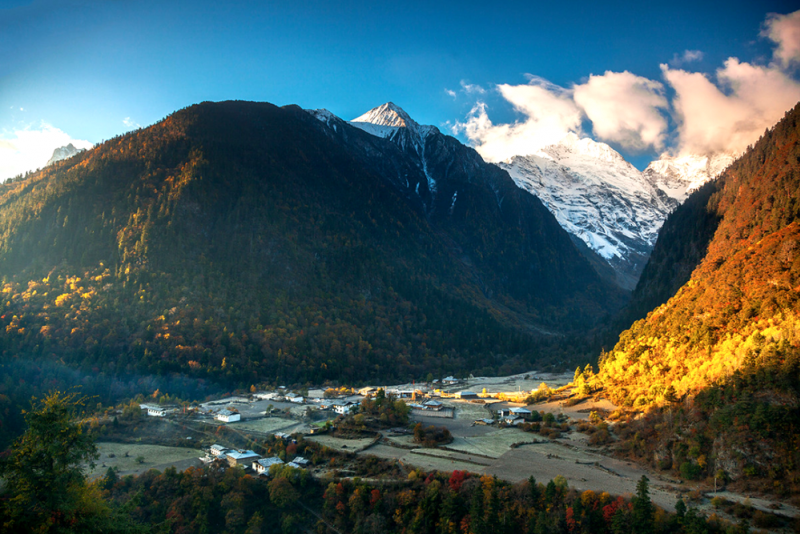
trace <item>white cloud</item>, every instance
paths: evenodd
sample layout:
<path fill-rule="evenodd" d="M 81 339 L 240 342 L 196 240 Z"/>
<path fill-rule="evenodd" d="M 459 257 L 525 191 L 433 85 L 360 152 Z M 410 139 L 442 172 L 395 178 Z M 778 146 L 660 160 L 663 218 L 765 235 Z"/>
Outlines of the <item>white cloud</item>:
<path fill-rule="evenodd" d="M 773 41 L 778 45 L 774 52 L 773 56 L 776 61 L 785 68 L 794 63 L 800 62 L 800 10 L 786 15 L 772 14 L 768 15 L 761 35 L 767 37 Z"/>
<path fill-rule="evenodd" d="M 482 87 L 478 85 L 472 84 L 468 84 L 463 79 L 460 83 L 463 91 L 467 94 L 478 94 L 482 95 L 486 93 L 486 90 Z"/>
<path fill-rule="evenodd" d="M 669 64 L 674 67 L 678 67 L 684 64 L 702 60 L 704 56 L 703 52 L 699 50 L 685 50 L 680 56 L 676 53 L 670 61 Z"/>
<path fill-rule="evenodd" d="M 756 141 L 766 128 L 773 126 L 782 116 L 800 100 L 800 85 L 775 66 L 765 67 L 743 62 L 730 57 L 716 74 L 718 84 L 714 84 L 705 74 L 672 69 L 665 65 L 661 66 L 666 81 L 672 86 L 676 93 L 673 104 L 678 124 L 678 142 L 677 151 L 681 154 L 707 154 L 719 152 L 740 153 L 749 145 Z"/>
<path fill-rule="evenodd" d="M 129 117 L 125 117 L 122 121 L 123 123 L 127 128 L 134 129 L 140 128 L 140 125 Z"/>
<path fill-rule="evenodd" d="M 495 88 L 523 118 L 512 124 L 494 124 L 489 118 L 486 104 L 479 100 L 464 123 L 456 123 L 453 133 L 463 133 L 488 161 L 502 161 L 517 155 L 529 154 L 544 146 L 559 141 L 568 131 L 580 135 L 582 119 L 591 121 L 593 137 L 618 144 L 625 150 L 636 152 L 652 148 L 680 155 L 692 154 L 741 153 L 800 100 L 800 83 L 790 75 L 800 63 L 800 10 L 787 15 L 771 15 L 766 19 L 762 34 L 776 43 L 772 62 L 768 65 L 757 65 L 731 57 L 712 75 L 688 71 L 677 66 L 703 59 L 703 53 L 698 50 L 686 50 L 661 67 L 664 80 L 675 92 L 668 101 L 662 83 L 626 72 L 606 72 L 602 75 L 591 75 L 585 83 L 564 88 L 532 75 L 527 85 L 500 85 Z M 666 113 L 672 114 L 677 128 L 670 132 Z M 461 82 L 466 93 L 473 87 Z"/>
<path fill-rule="evenodd" d="M 663 148 L 667 127 L 667 121 L 660 111 L 668 106 L 661 83 L 638 76 L 626 71 L 619 73 L 608 71 L 602 75 L 592 75 L 587 83 L 573 87 L 573 93 L 575 102 L 592 122 L 594 135 L 599 139 L 618 143 L 624 148 L 635 151 L 642 151 L 652 146 L 657 149 Z"/>
<path fill-rule="evenodd" d="M 446 89 L 444 90 L 447 95 L 455 99 L 457 96 L 456 92 L 452 90 L 448 89 Z"/>
<path fill-rule="evenodd" d="M 55 149 L 72 143 L 76 148 L 89 148 L 93 145 L 87 141 L 74 139 L 66 133 L 51 125 L 42 122 L 38 128 L 30 127 L 16 131 L 0 139 L 0 181 L 17 175 L 43 167 L 52 155 Z"/>
<path fill-rule="evenodd" d="M 557 142 L 569 132 L 579 131 L 582 117 L 581 112 L 572 99 L 570 91 L 533 76 L 529 84 L 516 86 L 506 84 L 497 86 L 499 93 L 525 118 L 512 124 L 494 125 L 488 117 L 486 104 L 479 101 L 471 111 L 465 123 L 457 123 L 454 129 L 456 133 L 463 131 L 486 161 L 502 161 L 514 156 L 530 154 L 542 147 Z"/>
<path fill-rule="evenodd" d="M 457 123 L 454 132 L 463 132 L 484 158 L 489 161 L 504 161 L 516 155 L 530 154 L 547 145 L 558 142 L 568 133 L 581 134 L 581 124 L 585 115 L 592 121 L 594 133 L 598 138 L 619 143 L 625 148 L 638 151 L 651 147 L 662 148 L 666 134 L 667 122 L 660 110 L 667 107 L 662 84 L 627 72 L 618 73 L 607 72 L 603 75 L 591 76 L 587 83 L 568 89 L 558 86 L 538 77 L 530 76 L 530 83 L 523 85 L 498 85 L 497 90 L 524 119 L 511 124 L 495 124 L 489 119 L 486 105 L 481 101 L 472 109 L 465 123 Z"/>

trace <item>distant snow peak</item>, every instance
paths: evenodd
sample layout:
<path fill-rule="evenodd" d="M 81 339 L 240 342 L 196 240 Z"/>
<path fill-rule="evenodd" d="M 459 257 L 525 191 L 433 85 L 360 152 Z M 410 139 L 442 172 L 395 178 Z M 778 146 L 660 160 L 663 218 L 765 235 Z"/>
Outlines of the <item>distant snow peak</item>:
<path fill-rule="evenodd" d="M 373 109 L 351 121 L 351 123 L 369 123 L 380 126 L 415 128 L 419 126 L 403 109 L 391 102 L 386 103 Z"/>
<path fill-rule="evenodd" d="M 719 153 L 711 155 L 697 155 L 671 156 L 667 154 L 663 154 L 646 168 L 643 174 L 647 180 L 666 194 L 680 203 L 686 200 L 690 193 L 697 189 L 705 183 L 722 173 L 737 157 L 731 153 Z"/>
<path fill-rule="evenodd" d="M 348 123 L 372 135 L 384 138 L 394 137 L 401 130 L 408 132 L 414 141 L 418 142 L 431 134 L 440 132 L 435 126 L 421 125 L 412 119 L 402 108 L 391 102 L 387 103 L 372 109 Z"/>
<path fill-rule="evenodd" d="M 545 147 L 527 156 L 518 156 L 498 165 L 507 170 L 518 186 L 537 196 L 556 218 L 563 228 L 578 238 L 613 266 L 620 274 L 621 285 L 632 289 L 656 240 L 658 231 L 669 212 L 676 207 L 677 202 L 663 194 L 632 165 L 609 145 L 569 134 L 559 142 Z"/>
<path fill-rule="evenodd" d="M 48 161 L 46 165 L 48 166 L 60 161 L 67 159 L 73 156 L 82 151 L 82 149 L 77 149 L 71 142 L 67 145 L 55 149 L 52 156 Z"/>

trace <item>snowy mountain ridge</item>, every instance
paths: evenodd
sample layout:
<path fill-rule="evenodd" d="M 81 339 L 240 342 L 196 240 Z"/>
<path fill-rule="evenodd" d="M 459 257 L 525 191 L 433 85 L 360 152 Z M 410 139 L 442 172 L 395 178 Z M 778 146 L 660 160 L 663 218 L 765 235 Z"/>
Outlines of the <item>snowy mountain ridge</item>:
<path fill-rule="evenodd" d="M 649 181 L 668 195 L 681 203 L 695 190 L 705 183 L 719 175 L 723 171 L 736 159 L 736 155 L 731 153 L 720 153 L 711 155 L 686 155 L 677 157 L 663 154 L 658 159 L 650 163 L 643 173 Z"/>
<path fill-rule="evenodd" d="M 600 270 L 614 270 L 612 275 L 619 286 L 633 290 L 658 236 L 658 231 L 669 213 L 693 190 L 718 174 L 732 161 L 732 156 L 672 158 L 666 155 L 651 163 L 645 172 L 640 171 L 609 145 L 569 133 L 558 142 L 525 156 L 516 156 L 497 165 L 508 172 L 518 187 L 539 198 L 560 224 Z M 447 169 L 452 163 L 441 145 L 442 135 L 436 127 L 420 125 L 395 103 L 387 102 L 346 123 L 374 136 L 389 140 L 411 155 L 428 183 L 402 184 L 418 196 L 429 211 L 436 204 L 438 172 L 430 172 L 434 167 Z M 336 121 L 345 122 L 326 110 L 309 110 L 310 113 L 336 130 Z M 458 200 L 457 190 L 448 194 L 447 204 L 451 211 Z M 494 187 L 497 204 L 502 204 L 502 197 Z"/>
<path fill-rule="evenodd" d="M 609 145 L 569 134 L 557 143 L 546 147 L 530 155 L 514 157 L 498 165 L 507 170 L 519 187 L 539 197 L 564 228 L 607 261 L 617 273 L 617 281 L 622 287 L 633 289 L 667 215 L 677 206 L 678 202 L 665 194 Z"/>
<path fill-rule="evenodd" d="M 67 159 L 77 154 L 83 150 L 76 148 L 71 142 L 68 145 L 57 148 L 54 150 L 53 154 L 46 164 L 48 166 L 60 161 Z"/>

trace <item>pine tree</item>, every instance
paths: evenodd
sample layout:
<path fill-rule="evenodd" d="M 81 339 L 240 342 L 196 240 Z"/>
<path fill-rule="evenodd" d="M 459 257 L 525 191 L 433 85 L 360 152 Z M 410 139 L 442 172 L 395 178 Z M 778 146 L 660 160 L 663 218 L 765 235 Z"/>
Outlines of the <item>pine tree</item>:
<path fill-rule="evenodd" d="M 633 534 L 651 534 L 654 530 L 654 508 L 649 496 L 649 479 L 643 474 L 637 485 L 636 490 L 636 496 L 633 498 L 632 529 Z"/>

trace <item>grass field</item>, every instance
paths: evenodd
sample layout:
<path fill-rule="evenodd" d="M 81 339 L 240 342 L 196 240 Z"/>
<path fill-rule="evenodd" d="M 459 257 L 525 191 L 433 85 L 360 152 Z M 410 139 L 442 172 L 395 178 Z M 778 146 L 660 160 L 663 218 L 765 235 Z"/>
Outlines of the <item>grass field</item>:
<path fill-rule="evenodd" d="M 200 465 L 198 458 L 205 455 L 204 451 L 189 448 L 161 446 L 157 445 L 99 442 L 97 445 L 100 456 L 97 461 L 94 470 L 89 472 L 90 477 L 104 476 L 108 468 L 114 467 L 118 469 L 118 475 L 139 474 L 153 468 L 163 470 L 173 465 L 177 468 L 185 469 L 192 465 Z M 137 461 L 138 456 L 144 458 L 143 464 Z"/>
<path fill-rule="evenodd" d="M 347 452 L 354 452 L 370 444 L 374 441 L 374 437 L 355 439 L 345 439 L 323 434 L 323 435 L 305 437 L 309 441 L 313 441 L 322 445 L 338 451 Z"/>
<path fill-rule="evenodd" d="M 301 424 L 291 419 L 279 417 L 265 417 L 265 418 L 241 421 L 227 424 L 226 426 L 239 431 L 252 431 L 266 433 L 283 432 L 290 433 Z"/>
<path fill-rule="evenodd" d="M 498 430 L 481 436 L 467 437 L 455 437 L 452 443 L 447 445 L 448 448 L 458 450 L 468 454 L 478 454 L 494 458 L 498 458 L 510 450 L 513 443 L 525 441 L 531 441 L 537 439 L 535 435 L 522 432 L 517 429 L 498 429 Z"/>

